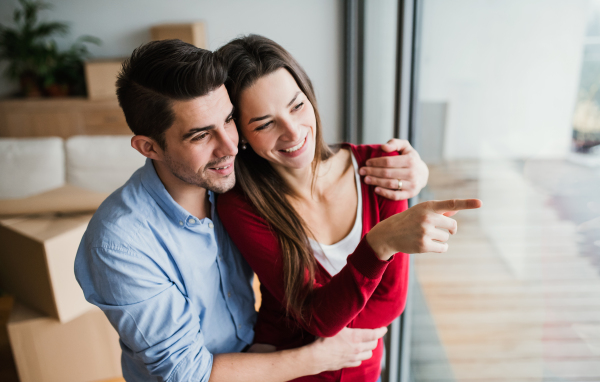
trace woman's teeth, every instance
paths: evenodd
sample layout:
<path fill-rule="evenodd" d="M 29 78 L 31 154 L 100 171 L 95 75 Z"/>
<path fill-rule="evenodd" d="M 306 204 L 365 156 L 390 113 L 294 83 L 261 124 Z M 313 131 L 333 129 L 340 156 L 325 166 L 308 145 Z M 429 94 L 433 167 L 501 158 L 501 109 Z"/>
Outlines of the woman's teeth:
<path fill-rule="evenodd" d="M 289 153 L 296 151 L 302 147 L 303 146 L 306 139 L 302 141 L 302 142 L 295 146 L 291 148 L 282 150 L 283 151 Z"/>

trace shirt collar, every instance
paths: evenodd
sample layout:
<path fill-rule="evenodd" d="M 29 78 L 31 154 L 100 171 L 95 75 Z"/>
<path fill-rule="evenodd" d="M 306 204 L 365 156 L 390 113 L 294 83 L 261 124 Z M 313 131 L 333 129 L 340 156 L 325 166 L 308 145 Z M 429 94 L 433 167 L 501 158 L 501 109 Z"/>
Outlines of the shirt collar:
<path fill-rule="evenodd" d="M 176 202 L 167 191 L 157 174 L 151 159 L 147 158 L 145 164 L 142 169 L 141 179 L 141 183 L 151 196 L 172 221 L 175 224 L 184 227 L 191 217 L 198 221 L 198 219 L 191 214 Z M 215 199 L 213 192 L 209 190 L 208 193 L 211 206 L 211 210 L 213 210 Z"/>

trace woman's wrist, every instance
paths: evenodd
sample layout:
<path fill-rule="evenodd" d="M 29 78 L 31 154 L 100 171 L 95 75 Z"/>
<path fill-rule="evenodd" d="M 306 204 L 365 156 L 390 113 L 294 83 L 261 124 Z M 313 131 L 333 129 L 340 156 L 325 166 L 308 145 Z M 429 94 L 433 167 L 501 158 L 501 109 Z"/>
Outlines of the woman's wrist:
<path fill-rule="evenodd" d="M 386 240 L 381 236 L 376 226 L 371 231 L 367 233 L 366 238 L 367 242 L 371 247 L 379 259 L 384 261 L 388 261 L 397 251 L 395 251 L 387 245 Z"/>

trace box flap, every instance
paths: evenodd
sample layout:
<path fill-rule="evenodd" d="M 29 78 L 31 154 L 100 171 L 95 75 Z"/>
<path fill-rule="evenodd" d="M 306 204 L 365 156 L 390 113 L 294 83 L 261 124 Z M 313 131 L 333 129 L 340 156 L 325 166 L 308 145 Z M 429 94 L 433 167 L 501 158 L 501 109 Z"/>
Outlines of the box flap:
<path fill-rule="evenodd" d="M 10 199 L 0 200 L 0 216 L 25 215 L 51 213 L 66 213 L 95 211 L 109 194 L 96 192 L 69 185 L 67 185 L 39 194 L 25 198 L 19 199 Z"/>
<path fill-rule="evenodd" d="M 79 214 L 56 216 L 57 215 L 36 216 L 21 220 L 13 221 L 9 220 L 10 224 L 3 224 L 5 220 L 0 220 L 0 224 L 8 229 L 28 238 L 35 240 L 36 242 L 43 243 L 51 239 L 69 232 L 73 230 L 87 225 L 93 215 L 88 212 L 83 214 Z"/>

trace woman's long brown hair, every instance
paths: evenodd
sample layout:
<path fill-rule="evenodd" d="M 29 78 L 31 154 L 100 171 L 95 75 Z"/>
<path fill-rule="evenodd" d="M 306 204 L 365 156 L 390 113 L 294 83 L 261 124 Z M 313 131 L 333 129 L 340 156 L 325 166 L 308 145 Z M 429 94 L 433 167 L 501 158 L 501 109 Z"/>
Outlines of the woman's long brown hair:
<path fill-rule="evenodd" d="M 316 262 L 308 240 L 307 228 L 303 220 L 285 196 L 293 196 L 294 192 L 274 169 L 268 161 L 258 155 L 249 146 L 244 150 L 240 149 L 236 159 L 235 171 L 238 184 L 259 212 L 266 220 L 278 238 L 283 256 L 284 286 L 284 302 L 287 313 L 302 321 L 309 321 L 310 317 L 305 310 L 307 299 L 312 289 L 315 277 Z M 234 115 L 239 121 L 239 101 L 241 93 L 252 85 L 260 78 L 282 68 L 286 69 L 293 77 L 300 89 L 311 103 L 314 109 L 316 120 L 315 155 L 312 165 L 314 185 L 319 164 L 331 157 L 333 153 L 324 141 L 321 129 L 321 124 L 314 91 L 310 80 L 303 69 L 285 49 L 270 39 L 256 35 L 250 35 L 233 40 L 218 50 L 217 54 L 227 66 L 229 75 L 226 86 L 235 109 Z"/>

